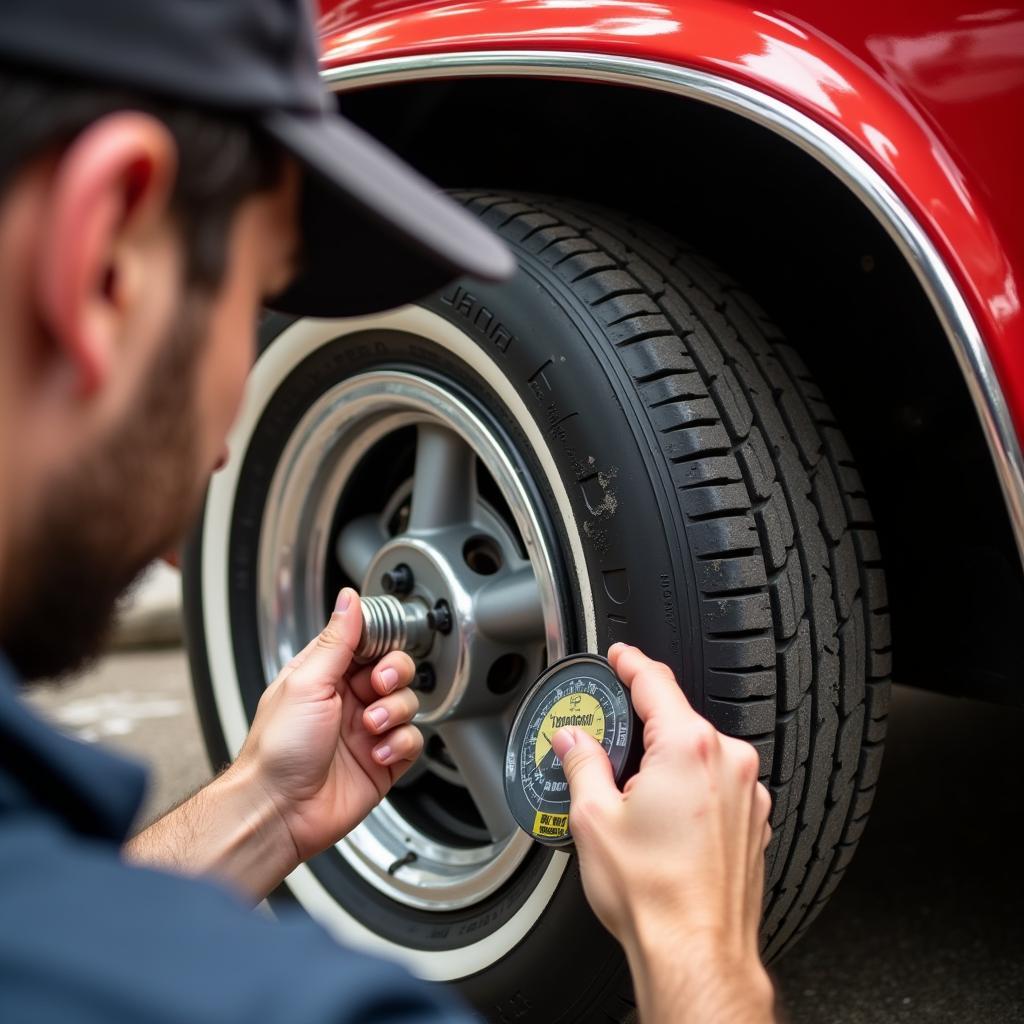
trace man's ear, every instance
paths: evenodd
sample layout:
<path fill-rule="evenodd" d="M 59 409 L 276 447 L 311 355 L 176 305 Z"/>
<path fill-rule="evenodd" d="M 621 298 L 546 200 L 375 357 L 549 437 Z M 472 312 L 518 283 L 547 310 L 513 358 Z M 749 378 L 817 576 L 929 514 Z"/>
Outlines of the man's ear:
<path fill-rule="evenodd" d="M 134 258 L 139 242 L 166 217 L 177 165 L 177 147 L 168 129 L 157 118 L 138 112 L 118 112 L 100 119 L 84 130 L 61 156 L 55 170 L 50 199 L 40 229 L 35 276 L 40 316 L 74 371 L 78 394 L 91 394 L 105 381 L 118 344 L 120 320 L 129 302 L 139 297 L 132 290 L 143 286 Z"/>

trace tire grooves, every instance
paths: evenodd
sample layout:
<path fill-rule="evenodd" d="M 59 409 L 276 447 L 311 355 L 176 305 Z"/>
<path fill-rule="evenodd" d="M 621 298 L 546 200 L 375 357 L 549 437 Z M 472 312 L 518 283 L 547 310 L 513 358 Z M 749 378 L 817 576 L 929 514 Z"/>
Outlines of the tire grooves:
<path fill-rule="evenodd" d="M 674 240 L 618 215 L 545 198 L 463 193 L 456 197 L 503 232 L 556 273 L 587 307 L 608 338 L 632 378 L 655 431 L 668 443 L 693 445 L 684 452 L 663 451 L 672 471 L 699 578 L 704 623 L 709 718 L 756 744 L 762 757 L 762 776 L 773 793 L 773 840 L 768 852 L 764 949 L 769 959 L 801 935 L 834 889 L 857 845 L 875 791 L 887 714 L 891 648 L 884 580 L 871 518 L 853 459 L 829 409 L 803 363 L 763 312 L 730 279 Z M 704 608 L 710 604 L 726 620 L 764 613 L 747 606 L 760 595 L 771 602 L 766 627 L 710 627 Z M 737 485 L 746 490 L 746 508 L 738 508 L 734 496 L 717 509 L 693 512 L 696 502 Z M 773 693 L 744 692 L 743 679 L 763 688 L 774 677 Z M 593 261 L 593 267 L 564 274 L 573 258 Z M 772 639 L 771 664 L 752 648 Z M 644 397 L 676 382 L 683 393 Z M 678 407 L 681 419 L 666 427 L 657 424 Z M 635 309 L 618 312 L 626 297 L 636 299 Z M 718 524 L 723 542 L 715 546 L 711 528 Z M 614 303 L 615 316 L 601 314 L 607 303 Z M 735 692 L 722 695 L 725 676 Z M 723 643 L 717 658 L 708 648 Z M 707 416 L 709 398 L 717 415 Z"/>
<path fill-rule="evenodd" d="M 803 575 L 805 608 L 819 606 L 819 614 L 807 617 L 810 630 L 810 639 L 813 651 L 828 651 L 827 640 L 836 638 L 837 628 L 831 628 L 831 618 L 821 608 L 824 602 L 819 588 L 814 588 L 815 579 L 812 564 L 821 565 L 821 553 L 808 551 L 809 543 L 818 540 L 815 522 L 799 529 L 793 528 L 797 543 L 788 548 L 776 567 L 776 573 L 781 573 L 793 550 L 797 551 L 804 570 Z M 792 457 L 790 439 L 783 431 L 765 422 L 767 409 L 758 416 L 757 408 L 759 401 L 753 397 L 753 383 L 741 384 L 754 412 L 754 419 L 763 434 L 774 435 L 776 452 L 779 456 L 775 463 L 789 497 L 789 513 L 800 518 L 809 518 L 796 512 L 796 507 L 801 503 L 801 495 L 794 491 L 790 478 L 797 476 L 791 471 L 787 473 L 782 463 L 784 443 L 787 450 L 785 454 Z M 768 890 L 772 889 L 771 880 L 774 875 L 780 883 L 799 870 L 798 860 L 805 854 L 808 865 L 813 851 L 807 825 L 799 829 L 787 852 L 783 855 L 781 841 L 775 851 L 769 851 Z M 770 932 L 775 920 L 780 930 L 787 925 L 787 911 L 800 892 L 800 883 L 807 874 L 803 871 L 800 878 L 790 882 L 769 901 L 765 917 L 765 953 L 770 956 L 777 933 Z M 824 738 L 832 738 L 831 721 L 826 722 L 820 694 L 822 657 L 817 661 L 804 698 L 810 700 L 810 713 L 819 729 L 811 733 L 806 763 L 813 765 L 822 737 L 822 729 L 826 730 Z M 798 810 L 802 812 L 808 810 L 808 803 L 813 799 L 814 805 L 819 802 L 815 790 L 823 787 L 820 798 L 824 820 L 827 781 L 821 774 L 805 771 Z M 783 391 L 772 386 L 771 393 L 775 408 L 770 412 L 777 412 L 784 422 L 784 410 L 776 403 Z M 702 321 L 709 334 L 713 334 L 713 327 L 702 309 L 694 304 L 694 313 Z M 758 353 L 750 350 L 750 346 L 744 342 L 744 337 L 737 331 L 736 340 L 750 351 L 751 356 L 756 360 Z M 726 311 L 725 303 L 714 303 L 715 312 L 723 316 Z M 670 260 L 673 266 L 679 267 L 679 256 L 673 253 Z M 773 870 L 780 855 L 784 857 L 780 871 Z M 751 480 L 752 473 L 748 468 L 747 475 L 752 491 L 757 489 Z M 829 620 L 824 623 L 820 622 L 821 613 Z M 759 532 L 764 535 L 763 523 L 759 523 Z M 808 489 L 803 495 L 809 494 L 811 490 L 808 479 Z M 798 485 L 804 481 L 797 479 L 794 483 Z M 821 636 L 823 626 L 827 635 Z M 782 836 L 788 835 L 784 828 Z M 765 383 L 770 383 L 765 374 Z"/>

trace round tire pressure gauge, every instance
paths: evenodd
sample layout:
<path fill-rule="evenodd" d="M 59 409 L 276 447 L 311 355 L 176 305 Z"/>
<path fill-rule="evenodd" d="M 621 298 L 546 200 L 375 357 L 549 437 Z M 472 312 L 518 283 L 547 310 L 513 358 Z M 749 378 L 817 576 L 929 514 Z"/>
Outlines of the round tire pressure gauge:
<path fill-rule="evenodd" d="M 551 665 L 524 697 L 515 715 L 506 750 L 504 781 L 506 800 L 516 821 L 534 840 L 549 846 L 565 846 L 572 842 L 569 827 L 570 794 L 562 766 L 551 746 L 551 736 L 562 727 L 574 726 L 585 730 L 600 743 L 610 758 L 616 782 L 620 787 L 638 766 L 642 734 L 627 691 L 605 658 L 592 655 L 571 655 Z"/>

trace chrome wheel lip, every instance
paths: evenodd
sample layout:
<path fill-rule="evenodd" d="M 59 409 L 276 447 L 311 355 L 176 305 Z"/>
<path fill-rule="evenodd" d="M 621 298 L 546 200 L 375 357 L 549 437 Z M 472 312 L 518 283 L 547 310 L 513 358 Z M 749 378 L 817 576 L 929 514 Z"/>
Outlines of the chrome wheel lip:
<path fill-rule="evenodd" d="M 330 388 L 307 411 L 292 433 L 278 461 L 265 504 L 258 556 L 258 615 L 261 659 L 269 680 L 322 625 L 325 568 L 332 553 L 331 527 L 337 502 L 357 465 L 373 446 L 393 431 L 424 422 L 437 422 L 457 434 L 469 445 L 493 478 L 508 505 L 537 580 L 543 612 L 547 658 L 550 662 L 564 655 L 568 609 L 562 607 L 555 583 L 554 562 L 546 543 L 539 512 L 499 435 L 464 401 L 438 381 L 403 370 L 379 370 L 359 374 Z M 423 910 L 449 911 L 471 906 L 494 892 L 510 878 L 532 847 L 530 839 L 518 830 L 494 844 L 472 847 L 447 846 L 414 827 L 386 800 L 366 820 L 336 846 L 339 854 L 369 884 L 397 902 Z M 416 860 L 395 870 L 394 864 L 412 851 Z"/>

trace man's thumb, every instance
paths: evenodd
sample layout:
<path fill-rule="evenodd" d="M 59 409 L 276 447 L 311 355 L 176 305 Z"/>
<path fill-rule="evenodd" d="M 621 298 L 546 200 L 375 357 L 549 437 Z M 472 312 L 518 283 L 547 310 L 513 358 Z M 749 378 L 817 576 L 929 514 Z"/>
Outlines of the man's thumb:
<path fill-rule="evenodd" d="M 310 682 L 330 679 L 334 685 L 340 683 L 352 660 L 353 654 L 359 643 L 362 627 L 362 616 L 358 595 L 350 588 L 345 588 L 339 594 L 333 614 L 325 627 L 310 647 L 309 652 L 291 675 L 295 682 Z"/>
<path fill-rule="evenodd" d="M 346 587 L 339 593 L 333 614 L 321 634 L 321 640 L 324 646 L 342 650 L 348 653 L 349 658 L 359 645 L 363 622 L 359 595 L 351 588 Z"/>
<path fill-rule="evenodd" d="M 590 797 L 601 799 L 613 792 L 617 793 L 610 761 L 603 748 L 590 734 L 579 728 L 570 727 L 558 730 L 552 737 L 552 747 L 562 763 L 564 773 L 569 784 L 570 795 L 574 800 L 585 794 Z"/>

